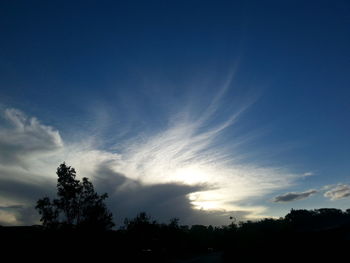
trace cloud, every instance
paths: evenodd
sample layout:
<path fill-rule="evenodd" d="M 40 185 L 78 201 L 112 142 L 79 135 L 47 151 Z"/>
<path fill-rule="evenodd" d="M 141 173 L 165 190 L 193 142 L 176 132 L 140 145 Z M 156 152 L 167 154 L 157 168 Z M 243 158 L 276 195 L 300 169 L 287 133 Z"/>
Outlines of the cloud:
<path fill-rule="evenodd" d="M 211 188 L 207 185 L 193 185 L 193 186 L 177 183 L 167 183 L 147 185 L 143 184 L 138 181 L 129 178 L 122 174 L 113 171 L 107 164 L 102 164 L 95 173 L 101 175 L 95 178 L 95 184 L 97 189 L 102 192 L 108 192 L 109 196 L 108 203 L 110 208 L 115 212 L 117 224 L 121 225 L 125 217 L 133 217 L 142 210 L 147 212 L 161 222 L 167 222 L 171 218 L 176 217 L 180 218 L 182 224 L 191 224 L 194 222 L 205 224 L 229 224 L 229 215 L 235 216 L 238 220 L 242 220 L 252 212 L 250 211 L 232 211 L 228 212 L 223 210 L 214 210 L 210 211 L 193 209 L 193 205 L 188 197 L 189 194 Z"/>
<path fill-rule="evenodd" d="M 282 195 L 276 196 L 273 200 L 273 202 L 290 202 L 294 201 L 301 200 L 308 198 L 319 191 L 316 191 L 318 190 L 313 189 L 303 192 L 290 192 Z"/>
<path fill-rule="evenodd" d="M 123 141 L 111 148 L 101 147 L 96 141 L 102 140 L 90 134 L 81 137 L 81 141 L 75 141 L 69 144 L 64 143 L 58 131 L 52 127 L 42 124 L 35 117 L 28 117 L 23 113 L 14 109 L 8 109 L 3 112 L 5 126 L 0 129 L 0 144 L 1 148 L 0 167 L 0 206 L 6 206 L 14 204 L 23 206 L 22 210 L 3 210 L 0 220 L 12 224 L 34 223 L 38 218 L 32 205 L 42 196 L 55 194 L 56 168 L 63 161 L 76 168 L 79 177 L 90 177 L 99 192 L 107 192 L 110 196 L 108 202 L 117 222 L 121 223 L 123 218 L 135 216 L 139 211 L 145 211 L 162 221 L 176 216 L 186 223 L 227 224 L 229 216 L 234 216 L 240 220 L 260 217 L 266 207 L 254 206 L 252 202 L 274 191 L 286 188 L 292 185 L 301 175 L 295 174 L 282 167 L 262 166 L 243 158 L 236 146 L 241 144 L 241 137 L 227 143 L 221 136 L 227 129 L 235 124 L 242 111 L 238 110 L 220 121 L 212 117 L 218 115 L 219 100 L 217 96 L 209 108 L 199 116 L 183 113 L 169 117 L 168 125 L 150 134 L 142 133 L 138 136 Z M 241 205 L 247 201 L 250 205 Z"/>
<path fill-rule="evenodd" d="M 0 225 L 30 225 L 39 223 L 39 216 L 37 212 L 34 208 L 36 201 L 44 196 L 52 196 L 55 192 L 56 182 L 40 175 L 40 172 L 44 172 L 44 170 L 39 170 L 35 172 L 18 167 L 7 167 L 7 169 L 0 165 Z M 54 170 L 50 172 L 54 175 Z"/>
<path fill-rule="evenodd" d="M 52 194 L 55 186 L 54 175 L 54 169 L 50 164 L 52 156 L 59 154 L 64 147 L 61 137 L 58 131 L 51 127 L 43 124 L 35 117 L 29 117 L 22 112 L 16 109 L 5 109 L 0 114 L 0 193 L 0 223 L 5 224 L 20 225 L 37 223 L 39 218 L 34 208 L 36 200 L 42 196 Z"/>
<path fill-rule="evenodd" d="M 305 177 L 314 176 L 314 173 L 312 172 L 306 172 L 302 175 Z"/>
<path fill-rule="evenodd" d="M 0 225 L 4 224 L 7 225 L 32 225 L 37 223 L 39 217 L 37 213 L 34 208 L 35 207 L 30 206 L 16 205 L 9 205 L 7 206 L 0 206 Z"/>
<path fill-rule="evenodd" d="M 23 208 L 23 206 L 21 205 L 10 205 L 8 206 L 0 206 L 0 210 L 5 211 L 16 209 L 14 210 L 19 209 Z"/>
<path fill-rule="evenodd" d="M 340 184 L 338 185 L 326 192 L 325 192 L 324 196 L 332 200 L 337 200 L 345 198 L 350 197 L 350 185 L 344 184 Z M 328 188 L 329 190 L 329 187 Z"/>
<path fill-rule="evenodd" d="M 54 182 L 42 180 L 40 183 L 31 182 L 30 180 L 24 181 L 23 179 L 22 181 L 15 178 L 14 179 L 0 178 L 0 197 L 5 197 L 12 200 L 17 202 L 28 203 L 38 199 L 44 195 L 47 195 L 51 193 L 55 190 L 55 186 Z M 2 205 L 1 203 L 0 201 L 0 205 Z"/>
<path fill-rule="evenodd" d="M 49 153 L 62 147 L 63 145 L 62 140 L 58 131 L 53 129 L 52 127 L 41 124 L 36 118 L 32 117 L 30 118 L 20 111 L 15 109 L 6 109 L 2 115 L 2 126 L 0 129 L 0 164 L 4 164 L 9 165 L 13 164 L 20 165 L 41 154 Z"/>
<path fill-rule="evenodd" d="M 202 190 L 190 195 L 193 204 L 199 209 L 218 208 L 228 210 L 237 208 L 233 203 L 254 197 L 260 197 L 275 190 L 288 187 L 300 176 L 292 173 L 281 167 L 274 167 L 260 166 L 254 163 L 242 162 L 243 157 L 239 154 L 238 149 L 233 146 L 239 143 L 239 138 L 225 145 L 220 140 L 220 136 L 228 126 L 234 124 L 238 115 L 232 115 L 229 121 L 208 126 L 204 119 L 194 119 L 178 118 L 165 129 L 157 133 L 128 142 L 122 149 L 118 148 L 121 159 L 115 167 L 116 171 L 121 171 L 129 177 L 147 184 L 162 183 L 171 183 L 175 182 L 190 185 L 210 183 L 214 189 Z"/>

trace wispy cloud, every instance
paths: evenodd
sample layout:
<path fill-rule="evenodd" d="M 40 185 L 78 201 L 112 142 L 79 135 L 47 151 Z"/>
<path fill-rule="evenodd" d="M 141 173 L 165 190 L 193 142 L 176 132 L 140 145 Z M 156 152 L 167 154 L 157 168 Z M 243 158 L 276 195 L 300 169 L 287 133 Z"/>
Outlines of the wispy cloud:
<path fill-rule="evenodd" d="M 197 118 L 191 117 L 187 114 L 180 114 L 172 120 L 166 128 L 149 136 L 144 136 L 132 141 L 127 142 L 122 148 L 117 149 L 121 159 L 115 166 L 116 170 L 121 171 L 132 179 L 139 180 L 145 184 L 166 183 L 180 183 L 188 185 L 205 184 L 211 185 L 210 189 L 189 194 L 189 198 L 194 206 L 199 209 L 223 209 L 228 210 L 237 209 L 235 202 L 254 197 L 260 197 L 275 190 L 288 187 L 301 176 L 290 172 L 286 168 L 260 166 L 254 163 L 242 162 L 243 157 L 235 146 L 240 144 L 240 138 L 226 142 L 220 141 L 222 133 L 228 128 L 234 127 L 238 117 L 243 113 L 245 107 L 240 108 L 222 121 L 210 124 L 219 109 L 220 99 L 225 93 L 226 86 L 214 99 L 206 111 Z"/>
<path fill-rule="evenodd" d="M 336 186 L 325 192 L 324 196 L 332 200 L 337 200 L 345 198 L 350 197 L 350 185 L 344 184 L 340 184 Z"/>
<path fill-rule="evenodd" d="M 304 192 L 291 192 L 287 193 L 277 196 L 273 199 L 273 202 L 290 202 L 294 201 L 301 200 L 308 198 L 313 195 L 317 193 L 318 191 L 314 189 L 309 190 Z"/>
<path fill-rule="evenodd" d="M 305 177 L 313 176 L 316 175 L 312 172 L 306 172 L 302 175 Z"/>
<path fill-rule="evenodd" d="M 246 159 L 236 146 L 241 144 L 240 137 L 226 142 L 222 135 L 228 128 L 233 129 L 246 106 L 241 107 L 227 116 L 216 119 L 220 112 L 220 101 L 228 88 L 226 84 L 203 113 L 197 116 L 183 112 L 168 117 L 168 126 L 150 134 L 142 133 L 138 136 L 119 143 L 112 149 L 101 148 L 96 142 L 102 139 L 88 134 L 79 141 L 64 143 L 58 131 L 51 127 L 40 123 L 36 118 L 28 117 L 23 113 L 14 109 L 5 110 L 3 116 L 4 128 L 0 128 L 0 144 L 3 152 L 0 162 L 1 177 L 4 187 L 0 189 L 1 205 L 20 204 L 26 207 L 32 207 L 34 202 L 43 195 L 43 190 L 54 193 L 55 189 L 54 185 L 56 178 L 54 171 L 59 163 L 66 161 L 77 169 L 78 175 L 90 177 L 102 189 L 108 190 L 110 197 L 110 204 L 120 218 L 138 210 L 148 209 L 153 212 L 155 217 L 160 216 L 164 211 L 164 203 L 170 213 L 190 221 L 190 218 L 196 218 L 202 223 L 204 213 L 208 218 L 219 217 L 214 222 L 218 223 L 229 215 L 254 218 L 262 214 L 266 207 L 252 205 L 246 206 L 240 205 L 245 201 L 261 198 L 274 191 L 287 188 L 304 175 L 294 174 L 284 167 L 263 166 Z M 9 216 L 9 211 L 3 216 L 10 220 L 20 222 L 20 212 L 28 213 L 21 208 L 14 218 Z M 129 204 L 128 207 L 117 203 L 121 201 Z"/>

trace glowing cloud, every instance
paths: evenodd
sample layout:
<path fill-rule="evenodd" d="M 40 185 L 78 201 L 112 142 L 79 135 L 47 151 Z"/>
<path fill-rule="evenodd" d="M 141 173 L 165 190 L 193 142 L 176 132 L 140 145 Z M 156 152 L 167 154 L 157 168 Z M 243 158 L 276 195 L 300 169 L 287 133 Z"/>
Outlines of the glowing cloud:
<path fill-rule="evenodd" d="M 206 185 L 206 190 L 189 194 L 188 197 L 194 208 L 208 210 L 232 210 L 237 209 L 237 202 L 253 198 L 258 198 L 275 190 L 285 188 L 293 184 L 295 180 L 303 176 L 292 173 L 282 167 L 273 167 L 259 166 L 253 163 L 239 161 L 244 158 L 234 146 L 240 144 L 240 140 L 226 142 L 227 147 L 219 146 L 220 136 L 228 127 L 232 128 L 243 111 L 244 107 L 231 115 L 221 122 L 209 125 L 219 108 L 220 99 L 224 92 L 220 92 L 207 109 L 197 118 L 189 118 L 190 114 L 180 114 L 171 120 L 167 128 L 151 135 L 141 137 L 125 143 L 123 147 L 116 148 L 120 158 L 114 165 L 114 169 L 123 173 L 130 178 L 149 185 L 163 183 L 179 183 L 187 185 Z"/>
<path fill-rule="evenodd" d="M 246 107 L 242 107 L 220 121 L 214 119 L 220 111 L 220 101 L 227 89 L 228 83 L 219 92 L 204 112 L 197 117 L 185 111 L 175 116 L 169 116 L 169 121 L 166 127 L 151 134 L 144 134 L 124 141 L 111 149 L 100 149 L 96 143 L 96 138 L 88 134 L 82 140 L 69 144 L 64 144 L 57 130 L 42 124 L 35 118 L 30 118 L 20 111 L 12 109 L 4 111 L 4 119 L 8 127 L 0 129 L 0 142 L 3 149 L 12 149 L 11 154 L 6 157 L 7 162 L 20 164 L 9 168 L 4 162 L 0 163 L 0 172 L 5 185 L 21 184 L 23 189 L 27 186 L 29 190 L 20 192 L 14 186 L 12 193 L 5 189 L 0 189 L 1 205 L 15 204 L 28 205 L 42 195 L 44 188 L 48 191 L 50 186 L 54 192 L 54 183 L 56 179 L 54 172 L 58 164 L 65 161 L 77 169 L 78 175 L 90 177 L 103 189 L 107 187 L 100 182 L 109 181 L 113 189 L 108 189 L 112 201 L 124 200 L 120 193 L 136 201 L 131 205 L 136 207 L 137 200 L 144 206 L 152 206 L 134 196 L 129 196 L 130 192 L 148 191 L 148 200 L 154 200 L 150 196 L 156 196 L 165 189 L 172 189 L 174 195 L 161 195 L 171 199 L 161 201 L 165 203 L 172 202 L 174 208 L 182 206 L 179 202 L 187 202 L 189 206 L 183 206 L 183 213 L 194 214 L 188 209 L 212 212 L 225 216 L 234 212 L 252 218 L 259 217 L 266 207 L 250 205 L 242 206 L 243 202 L 258 199 L 271 192 L 291 186 L 301 175 L 291 173 L 286 168 L 261 166 L 243 158 L 236 146 L 241 144 L 240 138 L 228 141 L 223 140 L 222 133 L 229 128 L 233 129 L 239 117 Z M 13 223 L 14 216 L 7 211 L 2 216 Z M 117 213 L 123 213 L 121 206 L 116 206 Z M 159 212 L 155 210 L 154 217 Z M 17 211 L 17 220 L 20 215 Z M 142 210 L 148 208 L 138 207 Z M 187 217 L 183 214 L 178 216 Z"/>

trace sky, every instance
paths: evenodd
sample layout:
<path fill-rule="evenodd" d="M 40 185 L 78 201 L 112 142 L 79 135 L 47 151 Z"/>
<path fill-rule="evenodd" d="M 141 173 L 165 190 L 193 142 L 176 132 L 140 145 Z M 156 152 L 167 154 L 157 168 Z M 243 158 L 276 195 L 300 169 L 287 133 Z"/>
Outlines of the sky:
<path fill-rule="evenodd" d="M 58 164 L 64 162 L 76 168 L 78 177 L 89 177 L 99 193 L 109 193 L 107 203 L 119 227 L 125 219 L 144 211 L 163 223 L 176 216 L 182 224 L 224 225 L 231 222 L 230 217 L 240 220 L 254 220 L 266 217 L 279 218 L 293 209 L 313 209 L 327 207 L 349 209 L 350 185 L 350 5 L 348 1 L 288 1 L 1 1 L 0 9 L 0 225 L 25 225 L 38 224 L 39 217 L 34 208 L 36 201 L 43 196 L 55 196 Z"/>

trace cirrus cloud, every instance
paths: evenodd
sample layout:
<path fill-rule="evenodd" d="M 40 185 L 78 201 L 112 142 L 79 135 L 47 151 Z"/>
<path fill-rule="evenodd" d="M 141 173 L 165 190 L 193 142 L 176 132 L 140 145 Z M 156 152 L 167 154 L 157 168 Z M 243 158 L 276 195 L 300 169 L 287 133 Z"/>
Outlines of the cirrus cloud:
<path fill-rule="evenodd" d="M 97 186 L 97 191 L 107 191 L 110 197 L 109 204 L 119 223 L 124 218 L 143 210 L 149 211 L 157 218 L 164 220 L 167 215 L 180 217 L 184 222 L 223 224 L 232 215 L 241 220 L 248 218 L 256 218 L 264 214 L 265 207 L 251 205 L 243 206 L 244 201 L 260 198 L 276 190 L 287 188 L 304 175 L 292 173 L 285 168 L 263 166 L 250 162 L 241 162 L 243 158 L 235 146 L 240 144 L 239 138 L 225 147 L 219 137 L 229 126 L 234 126 L 241 111 L 236 112 L 221 122 L 209 125 L 217 111 L 219 98 L 215 98 L 213 104 L 209 106 L 207 111 L 197 118 L 184 114 L 171 118 L 168 126 L 152 134 L 147 134 L 125 141 L 112 149 L 101 149 L 95 142 L 93 135 L 88 134 L 83 138 L 70 144 L 64 144 L 59 132 L 52 127 L 42 124 L 35 117 L 28 117 L 20 111 L 13 109 L 8 109 L 3 112 L 5 125 L 0 130 L 0 144 L 1 148 L 0 167 L 2 186 L 0 190 L 0 205 L 4 207 L 14 204 L 24 206 L 20 209 L 3 211 L 3 222 L 7 221 L 12 224 L 21 224 L 30 223 L 25 218 L 31 218 L 31 223 L 38 219 L 33 208 L 36 200 L 44 195 L 45 191 L 50 195 L 54 193 L 56 177 L 54 172 L 59 163 L 66 161 L 78 170 L 78 176 L 88 176 Z"/>

